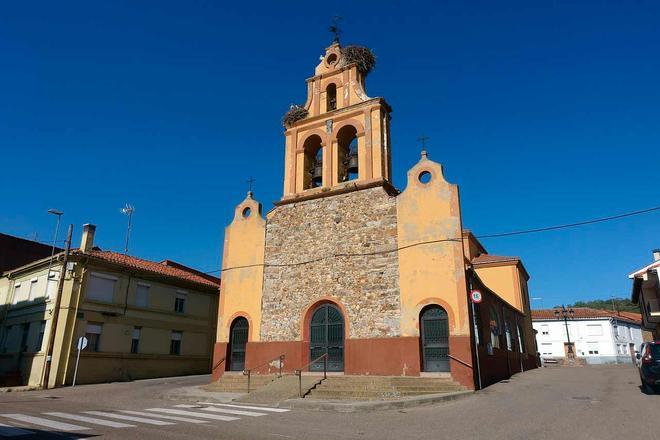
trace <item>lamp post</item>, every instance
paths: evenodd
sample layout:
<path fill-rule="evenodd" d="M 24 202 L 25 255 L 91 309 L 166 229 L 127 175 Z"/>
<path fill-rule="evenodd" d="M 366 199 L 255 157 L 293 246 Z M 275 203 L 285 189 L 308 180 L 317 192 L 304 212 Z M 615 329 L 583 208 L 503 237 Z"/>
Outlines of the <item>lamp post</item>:
<path fill-rule="evenodd" d="M 574 353 L 572 344 L 570 338 L 568 323 L 568 319 L 574 319 L 574 310 L 571 308 L 567 310 L 563 304 L 561 310 L 554 309 L 555 318 L 560 319 L 560 315 L 564 322 L 566 331 L 567 341 L 567 358 L 574 358 Z"/>
<path fill-rule="evenodd" d="M 61 218 L 64 213 L 62 211 L 55 209 L 48 209 L 47 213 L 57 216 L 56 226 L 52 244 L 51 255 L 50 259 L 47 273 L 45 297 L 49 296 L 48 295 L 48 288 L 50 284 L 50 277 L 52 265 L 57 239 Z"/>

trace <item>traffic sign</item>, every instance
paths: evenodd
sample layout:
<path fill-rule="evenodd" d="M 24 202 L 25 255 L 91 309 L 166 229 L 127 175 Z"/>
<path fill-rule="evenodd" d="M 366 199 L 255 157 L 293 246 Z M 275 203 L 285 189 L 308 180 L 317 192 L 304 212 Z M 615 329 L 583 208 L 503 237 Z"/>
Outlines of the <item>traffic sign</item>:
<path fill-rule="evenodd" d="M 473 303 L 481 303 L 483 298 L 481 292 L 478 290 L 473 290 L 471 293 L 471 299 Z"/>
<path fill-rule="evenodd" d="M 83 350 L 87 347 L 88 343 L 88 339 L 86 337 L 82 336 L 78 339 L 77 348 L 79 350 Z"/>

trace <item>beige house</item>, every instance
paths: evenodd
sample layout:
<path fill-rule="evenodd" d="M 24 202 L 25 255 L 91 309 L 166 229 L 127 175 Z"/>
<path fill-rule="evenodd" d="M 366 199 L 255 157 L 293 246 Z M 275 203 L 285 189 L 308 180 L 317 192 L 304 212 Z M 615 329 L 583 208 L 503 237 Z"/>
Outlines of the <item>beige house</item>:
<path fill-rule="evenodd" d="M 76 358 L 76 343 L 81 336 L 87 337 L 88 345 L 81 353 L 76 383 L 89 383 L 205 373 L 210 371 L 211 354 L 214 343 L 220 280 L 171 261 L 154 262 L 93 247 L 95 226 L 85 224 L 80 249 L 71 250 L 66 267 L 62 267 L 64 253 L 57 253 L 49 271 L 49 257 L 3 273 L 0 278 L 0 384 L 41 386 L 45 381 L 46 356 L 54 315 L 58 315 L 52 352 L 52 361 L 48 381 L 50 387 L 72 384 Z M 59 312 L 55 313 L 58 285 L 62 277 L 63 284 Z"/>

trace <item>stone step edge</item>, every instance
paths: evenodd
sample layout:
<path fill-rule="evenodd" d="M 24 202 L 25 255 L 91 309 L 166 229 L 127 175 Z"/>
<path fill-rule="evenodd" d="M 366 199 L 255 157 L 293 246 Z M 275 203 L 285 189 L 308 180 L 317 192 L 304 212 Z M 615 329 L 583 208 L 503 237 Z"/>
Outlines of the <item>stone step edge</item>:
<path fill-rule="evenodd" d="M 381 394 L 384 395 L 411 394 L 437 394 L 460 391 L 465 391 L 465 388 L 456 388 L 441 390 L 361 390 L 357 389 L 353 390 L 342 389 L 344 390 L 326 389 L 321 389 L 317 388 L 312 392 L 322 394 L 344 394 L 367 395 Z"/>
<path fill-rule="evenodd" d="M 475 393 L 471 390 L 450 393 L 434 394 L 430 395 L 405 397 L 398 399 L 371 401 L 356 401 L 352 402 L 340 401 L 336 402 L 306 398 L 291 399 L 280 402 L 279 407 L 293 409 L 302 409 L 322 411 L 349 412 L 364 412 L 406 408 L 444 402 L 448 402 L 469 397 Z"/>
<path fill-rule="evenodd" d="M 390 398 L 399 396 L 422 395 L 439 394 L 443 394 L 461 391 L 466 391 L 464 390 L 429 391 L 417 391 L 395 392 L 359 392 L 349 391 L 319 390 L 315 390 L 309 394 L 311 398 L 313 395 L 324 396 L 330 395 L 363 397 L 370 396 L 381 396 Z"/>

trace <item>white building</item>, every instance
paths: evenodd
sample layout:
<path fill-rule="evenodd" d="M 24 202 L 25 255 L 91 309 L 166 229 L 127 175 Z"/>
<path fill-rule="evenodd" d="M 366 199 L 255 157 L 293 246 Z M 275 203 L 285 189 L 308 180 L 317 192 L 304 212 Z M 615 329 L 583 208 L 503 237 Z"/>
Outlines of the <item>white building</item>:
<path fill-rule="evenodd" d="M 611 363 L 632 363 L 634 355 L 643 341 L 641 329 L 641 315 L 629 312 L 615 312 L 586 308 L 574 308 L 573 319 L 568 319 L 568 328 L 570 339 L 575 345 L 576 355 L 580 358 L 584 358 L 588 364 Z M 562 317 L 556 318 L 553 309 L 546 310 L 532 310 L 533 327 L 536 331 L 537 349 L 543 359 L 555 359 L 565 357 L 564 344 L 567 340 L 566 326 Z"/>

